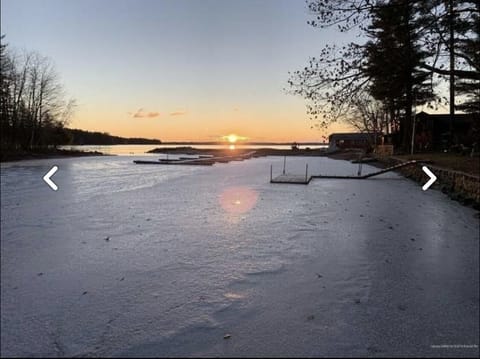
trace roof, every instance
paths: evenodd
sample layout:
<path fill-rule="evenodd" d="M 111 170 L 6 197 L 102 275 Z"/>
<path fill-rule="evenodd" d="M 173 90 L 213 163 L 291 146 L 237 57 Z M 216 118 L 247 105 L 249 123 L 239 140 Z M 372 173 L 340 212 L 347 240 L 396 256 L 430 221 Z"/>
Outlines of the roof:
<path fill-rule="evenodd" d="M 376 134 L 372 133 L 334 133 L 329 135 L 329 140 L 334 140 L 332 139 L 339 140 L 357 140 L 368 139 L 374 136 Z"/>
<path fill-rule="evenodd" d="M 450 121 L 450 114 L 429 114 L 423 111 L 415 115 L 418 120 L 429 119 L 430 119 L 441 122 L 446 122 Z M 460 114 L 458 113 L 454 115 L 454 121 L 459 122 L 470 122 L 474 120 L 475 116 L 475 114 Z M 478 117 L 478 113 L 477 115 L 477 119 Z"/>

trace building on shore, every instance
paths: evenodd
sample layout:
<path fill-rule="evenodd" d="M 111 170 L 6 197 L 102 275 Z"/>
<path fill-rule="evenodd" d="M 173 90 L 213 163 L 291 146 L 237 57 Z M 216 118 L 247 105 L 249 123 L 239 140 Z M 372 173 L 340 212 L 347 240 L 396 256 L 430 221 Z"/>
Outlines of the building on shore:
<path fill-rule="evenodd" d="M 331 152 L 339 150 L 348 149 L 363 149 L 368 152 L 369 149 L 373 149 L 376 143 L 380 143 L 380 134 L 375 135 L 374 133 L 334 133 L 329 136 L 329 144 L 328 151 Z M 374 138 L 377 136 L 377 139 Z"/>
<path fill-rule="evenodd" d="M 452 124 L 452 133 L 450 133 L 450 114 L 429 114 L 422 111 L 415 116 L 415 138 L 414 142 L 416 151 L 442 150 L 448 149 L 450 139 L 455 144 L 467 147 L 478 146 L 478 138 L 480 135 L 480 114 L 455 114 Z"/>
<path fill-rule="evenodd" d="M 415 128 L 411 135 L 414 136 L 414 152 L 443 151 L 460 151 L 466 153 L 475 152 L 479 152 L 480 139 L 480 114 L 456 114 L 451 122 L 449 114 L 429 114 L 423 111 L 415 115 Z M 329 136 L 329 144 L 328 151 L 330 152 L 347 149 L 362 149 L 368 152 L 374 148 L 378 151 L 383 152 L 393 153 L 393 145 L 399 146 L 401 133 L 397 132 L 384 135 L 380 133 L 371 133 L 334 133 Z"/>

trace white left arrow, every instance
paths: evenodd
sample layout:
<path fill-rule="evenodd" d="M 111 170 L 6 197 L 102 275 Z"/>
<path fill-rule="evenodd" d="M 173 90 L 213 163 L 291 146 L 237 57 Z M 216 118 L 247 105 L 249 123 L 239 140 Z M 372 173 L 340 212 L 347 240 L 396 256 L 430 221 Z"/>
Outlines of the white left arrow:
<path fill-rule="evenodd" d="M 50 187 L 52 190 L 56 191 L 58 190 L 58 186 L 51 180 L 51 177 L 57 172 L 58 168 L 57 166 L 53 166 L 44 176 L 43 179 Z"/>
<path fill-rule="evenodd" d="M 426 191 L 437 179 L 437 177 L 425 166 L 423 166 L 422 169 L 430 178 L 424 185 L 422 188 L 423 191 Z"/>

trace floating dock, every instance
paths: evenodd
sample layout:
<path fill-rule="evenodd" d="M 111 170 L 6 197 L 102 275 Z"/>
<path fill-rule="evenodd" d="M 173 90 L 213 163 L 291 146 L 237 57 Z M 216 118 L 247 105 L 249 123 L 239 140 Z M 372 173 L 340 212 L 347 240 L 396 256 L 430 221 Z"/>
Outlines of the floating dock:
<path fill-rule="evenodd" d="M 199 165 L 210 166 L 214 164 L 216 162 L 210 161 L 186 160 L 165 160 L 161 161 L 145 160 L 134 160 L 133 162 L 136 164 L 140 164 L 161 165 Z"/>
<path fill-rule="evenodd" d="M 161 165 L 201 165 L 210 166 L 216 163 L 227 163 L 231 161 L 242 161 L 253 157 L 256 151 L 252 151 L 247 153 L 243 154 L 228 156 L 215 157 L 211 156 L 208 157 L 204 155 L 197 158 L 190 159 L 184 157 L 180 157 L 180 159 L 170 159 L 148 160 L 134 160 L 133 162 L 136 164 Z"/>
<path fill-rule="evenodd" d="M 307 178 L 306 177 L 301 175 L 287 174 L 283 174 L 269 180 L 271 183 L 275 183 L 296 184 L 308 184 L 312 180 L 313 176 L 311 176 Z"/>
<path fill-rule="evenodd" d="M 361 179 L 365 179 L 383 174 L 404 167 L 418 164 L 419 162 L 415 160 L 405 162 L 397 165 L 386 168 L 382 170 L 364 175 L 352 176 L 328 175 L 314 175 L 308 176 L 308 166 L 305 175 L 301 175 L 289 174 L 284 173 L 272 179 L 272 167 L 271 170 L 270 178 L 270 183 L 287 184 L 309 184 L 312 179 L 353 179 L 357 180 Z"/>

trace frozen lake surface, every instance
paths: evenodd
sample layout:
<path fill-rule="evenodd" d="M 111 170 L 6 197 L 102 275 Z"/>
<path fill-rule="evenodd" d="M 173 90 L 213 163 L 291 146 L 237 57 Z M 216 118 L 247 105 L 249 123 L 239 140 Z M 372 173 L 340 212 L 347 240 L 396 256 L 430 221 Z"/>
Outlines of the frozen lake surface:
<path fill-rule="evenodd" d="M 433 190 L 423 192 L 418 184 L 392 173 L 367 180 L 313 180 L 308 186 L 269 184 L 270 164 L 274 164 L 274 175 L 281 173 L 284 157 L 268 157 L 211 166 L 135 166 L 130 156 L 35 160 L 1 165 L 1 356 L 395 356 L 479 356 L 479 222 L 477 212 L 448 199 L 443 193 Z M 303 173 L 308 162 L 310 174 L 356 175 L 357 165 L 326 158 L 287 158 L 287 172 Z M 54 164 L 60 168 L 53 178 L 60 188 L 55 193 L 40 179 Z M 363 165 L 363 173 L 377 170 Z"/>

